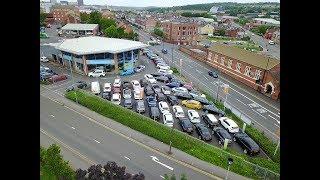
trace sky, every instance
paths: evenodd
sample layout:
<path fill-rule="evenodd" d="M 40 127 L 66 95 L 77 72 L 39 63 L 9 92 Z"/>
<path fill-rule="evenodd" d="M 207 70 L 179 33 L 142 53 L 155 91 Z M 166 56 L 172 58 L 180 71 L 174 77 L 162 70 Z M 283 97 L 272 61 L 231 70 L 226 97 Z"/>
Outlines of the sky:
<path fill-rule="evenodd" d="M 122 6 L 141 7 L 152 6 L 165 7 L 178 6 L 190 4 L 214 3 L 217 2 L 234 2 L 243 3 L 264 2 L 280 2 L 280 0 L 83 0 L 85 5 L 105 5 Z M 69 0 L 69 2 L 76 2 L 76 0 Z"/>

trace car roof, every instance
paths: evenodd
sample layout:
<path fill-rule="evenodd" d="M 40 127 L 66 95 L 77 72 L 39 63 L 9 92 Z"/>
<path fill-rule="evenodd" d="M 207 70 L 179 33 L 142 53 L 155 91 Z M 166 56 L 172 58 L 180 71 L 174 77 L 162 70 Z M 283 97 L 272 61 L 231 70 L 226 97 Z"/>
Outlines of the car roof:
<path fill-rule="evenodd" d="M 206 114 L 206 115 L 209 119 L 213 119 L 217 120 L 215 116 L 212 114 Z"/>
<path fill-rule="evenodd" d="M 229 126 L 235 127 L 239 126 L 231 119 L 227 118 L 223 119 L 226 121 L 231 125 Z"/>

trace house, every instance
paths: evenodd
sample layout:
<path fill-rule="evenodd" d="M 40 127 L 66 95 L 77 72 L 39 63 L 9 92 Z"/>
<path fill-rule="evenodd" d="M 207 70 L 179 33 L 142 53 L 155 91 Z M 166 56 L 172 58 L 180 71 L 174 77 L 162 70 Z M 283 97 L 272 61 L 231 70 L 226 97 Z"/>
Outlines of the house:
<path fill-rule="evenodd" d="M 213 34 L 214 30 L 214 27 L 210 24 L 206 24 L 205 26 L 199 27 L 199 34 L 204 35 Z"/>
<path fill-rule="evenodd" d="M 79 9 L 74 6 L 68 5 L 57 5 L 59 4 L 52 6 L 52 11 L 53 17 L 56 23 L 57 22 L 62 24 L 73 23 L 80 23 L 80 13 Z"/>
<path fill-rule="evenodd" d="M 259 25 L 266 25 L 275 26 L 279 27 L 280 25 L 280 21 L 274 20 L 276 19 L 266 18 L 255 18 L 253 19 L 254 23 L 255 23 Z"/>
<path fill-rule="evenodd" d="M 133 32 L 131 25 L 123 22 L 121 21 L 120 21 L 117 26 L 117 28 L 121 28 L 120 27 L 124 29 L 124 32 L 129 33 Z"/>
<path fill-rule="evenodd" d="M 152 17 L 140 17 L 142 16 L 138 17 L 135 19 L 135 23 L 139 25 L 142 28 L 147 31 L 153 31 L 153 30 L 156 25 L 157 21 Z"/>
<path fill-rule="evenodd" d="M 109 10 L 103 10 L 102 13 L 102 17 L 108 19 L 115 19 L 115 14 Z"/>

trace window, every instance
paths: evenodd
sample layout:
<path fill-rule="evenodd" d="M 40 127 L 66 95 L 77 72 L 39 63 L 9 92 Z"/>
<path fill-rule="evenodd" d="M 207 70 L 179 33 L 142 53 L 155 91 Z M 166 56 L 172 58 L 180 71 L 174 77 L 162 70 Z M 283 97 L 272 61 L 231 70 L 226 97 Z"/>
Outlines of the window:
<path fill-rule="evenodd" d="M 261 74 L 261 70 L 259 70 L 257 69 L 254 76 L 254 79 L 258 80 L 259 78 L 260 80 Z"/>
<path fill-rule="evenodd" d="M 181 30 L 181 27 L 178 27 L 179 30 Z"/>
<path fill-rule="evenodd" d="M 182 32 L 182 35 L 185 35 L 185 32 Z"/>
<path fill-rule="evenodd" d="M 212 58 L 212 53 L 210 52 L 209 51 L 207 59 L 210 61 Z"/>
<path fill-rule="evenodd" d="M 180 35 L 180 32 L 178 32 L 178 35 Z"/>
<path fill-rule="evenodd" d="M 214 57 L 214 62 L 218 63 L 218 55 L 216 53 Z"/>
<path fill-rule="evenodd" d="M 196 35 L 196 31 L 194 31 L 194 35 Z"/>
<path fill-rule="evenodd" d="M 225 57 L 221 57 L 220 60 L 220 64 L 224 66 L 225 64 L 224 63 Z"/>
<path fill-rule="evenodd" d="M 236 67 L 236 71 L 240 72 L 241 68 L 241 63 L 237 63 Z"/>
<path fill-rule="evenodd" d="M 229 59 L 228 64 L 228 68 L 232 69 L 232 60 Z"/>
<path fill-rule="evenodd" d="M 245 72 L 244 74 L 247 76 L 250 76 L 251 67 L 247 66 L 246 65 Z"/>
<path fill-rule="evenodd" d="M 104 53 L 99 53 L 101 54 L 95 54 L 95 59 L 104 59 L 105 57 L 104 58 Z"/>
<path fill-rule="evenodd" d="M 189 35 L 191 35 L 191 32 L 189 30 Z"/>
<path fill-rule="evenodd" d="M 183 27 L 183 30 L 186 30 L 186 27 Z"/>

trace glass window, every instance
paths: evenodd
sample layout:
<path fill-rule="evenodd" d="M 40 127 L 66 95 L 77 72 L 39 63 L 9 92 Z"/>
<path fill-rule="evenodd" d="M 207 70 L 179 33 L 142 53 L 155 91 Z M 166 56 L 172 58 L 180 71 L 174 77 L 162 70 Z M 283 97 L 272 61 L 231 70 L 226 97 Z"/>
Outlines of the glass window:
<path fill-rule="evenodd" d="M 221 57 L 220 60 L 220 64 L 224 66 L 225 64 L 224 63 L 225 57 Z"/>
<path fill-rule="evenodd" d="M 251 67 L 250 66 L 246 66 L 245 71 L 245 73 L 243 73 L 247 76 L 250 76 Z"/>
<path fill-rule="evenodd" d="M 232 60 L 229 59 L 228 64 L 228 68 L 232 69 Z"/>
<path fill-rule="evenodd" d="M 241 63 L 237 63 L 236 70 L 236 71 L 240 72 L 241 68 Z"/>
<path fill-rule="evenodd" d="M 95 54 L 95 59 L 105 59 L 105 57 L 104 53 L 99 53 L 101 54 Z"/>
<path fill-rule="evenodd" d="M 89 60 L 95 60 L 95 55 L 91 54 L 90 55 L 86 55 L 86 59 Z"/>
<path fill-rule="evenodd" d="M 256 70 L 254 78 L 257 80 L 260 79 L 261 75 L 261 70 Z"/>

